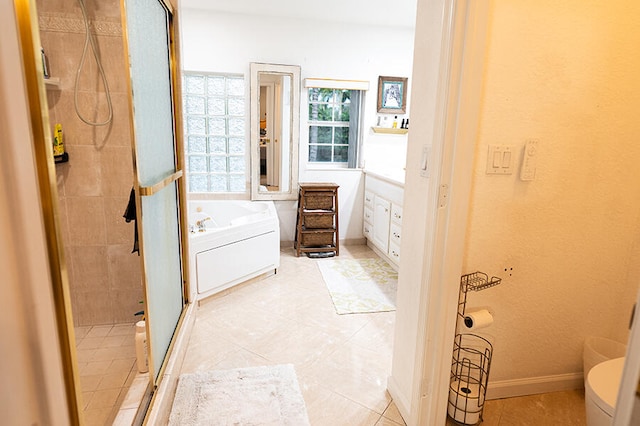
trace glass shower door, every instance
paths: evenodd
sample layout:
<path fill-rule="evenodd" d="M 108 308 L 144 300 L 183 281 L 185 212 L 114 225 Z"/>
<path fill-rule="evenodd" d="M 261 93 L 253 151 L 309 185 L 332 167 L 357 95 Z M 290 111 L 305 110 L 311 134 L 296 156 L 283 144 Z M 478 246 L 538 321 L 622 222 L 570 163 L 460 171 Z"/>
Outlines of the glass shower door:
<path fill-rule="evenodd" d="M 184 306 L 182 252 L 180 234 L 179 188 L 178 181 L 183 176 L 177 165 L 172 83 L 171 74 L 170 13 L 160 0 L 124 0 L 133 116 L 135 183 L 140 254 L 142 258 L 147 330 L 147 350 L 149 358 L 149 371 L 153 382 L 157 383 L 161 369 Z"/>

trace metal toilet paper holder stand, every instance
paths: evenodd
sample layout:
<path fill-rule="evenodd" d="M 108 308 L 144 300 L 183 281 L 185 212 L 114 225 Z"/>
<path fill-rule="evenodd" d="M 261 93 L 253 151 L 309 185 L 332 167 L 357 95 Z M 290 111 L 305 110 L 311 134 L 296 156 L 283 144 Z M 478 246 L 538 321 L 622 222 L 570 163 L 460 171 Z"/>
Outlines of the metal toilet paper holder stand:
<path fill-rule="evenodd" d="M 473 425 L 481 423 L 484 406 L 493 349 L 491 342 L 483 337 L 472 333 L 457 333 L 455 337 L 449 389 L 448 414 L 455 422 L 465 425 Z M 461 276 L 458 306 L 456 330 L 460 330 L 459 325 L 464 322 L 468 291 L 480 291 L 501 284 L 501 279 L 497 277 L 489 278 L 487 274 L 478 271 Z"/>

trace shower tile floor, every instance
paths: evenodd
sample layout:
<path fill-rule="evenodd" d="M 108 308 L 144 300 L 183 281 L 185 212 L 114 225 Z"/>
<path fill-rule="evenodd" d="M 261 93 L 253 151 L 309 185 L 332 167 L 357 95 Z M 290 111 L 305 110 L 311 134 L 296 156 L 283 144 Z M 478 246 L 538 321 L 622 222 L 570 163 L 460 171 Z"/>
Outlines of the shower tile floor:
<path fill-rule="evenodd" d="M 87 326 L 75 327 L 78 368 L 82 392 L 83 415 L 86 426 L 99 425 L 111 425 L 125 399 L 130 388 L 134 382 L 148 381 L 148 375 L 141 375 L 137 372 L 134 340 L 135 332 L 135 324 L 126 324 Z"/>
<path fill-rule="evenodd" d="M 189 373 L 197 371 L 290 363 L 294 364 L 311 423 L 315 426 L 359 425 L 368 426 L 380 425 L 395 426 L 405 424 L 386 389 L 387 379 L 390 374 L 395 316 L 395 312 L 343 315 L 337 315 L 316 262 L 327 261 L 294 256 L 292 248 L 281 252 L 281 264 L 277 274 L 241 285 L 200 302 L 180 373 Z M 584 391 L 570 391 L 487 402 L 484 425 L 584 425 Z M 369 258 L 378 256 L 365 245 L 342 246 L 340 258 Z"/>

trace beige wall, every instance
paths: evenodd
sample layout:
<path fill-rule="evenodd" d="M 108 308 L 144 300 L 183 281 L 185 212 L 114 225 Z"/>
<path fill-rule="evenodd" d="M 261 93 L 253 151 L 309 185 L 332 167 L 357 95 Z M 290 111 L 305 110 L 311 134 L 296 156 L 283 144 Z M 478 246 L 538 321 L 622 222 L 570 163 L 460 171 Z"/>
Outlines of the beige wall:
<path fill-rule="evenodd" d="M 490 305 L 495 311 L 495 324 L 486 331 L 496 337 L 491 379 L 495 381 L 581 372 L 583 341 L 587 335 L 603 336 L 626 342 L 628 321 L 640 281 L 640 125 L 637 115 L 640 108 L 640 59 L 638 55 L 640 4 L 631 0 L 613 2 L 498 0 L 491 1 L 491 18 L 479 136 L 477 144 L 464 273 L 479 270 L 502 277 L 503 285 L 470 295 L 469 306 Z M 516 173 L 509 176 L 485 175 L 487 144 L 513 144 L 518 152 Z M 519 180 L 522 146 L 527 138 L 539 138 L 538 175 L 532 183 Z"/>
<path fill-rule="evenodd" d="M 42 44 L 49 59 L 51 76 L 60 78 L 60 86 L 48 89 L 51 127 L 60 122 L 63 127 L 66 149 L 70 157 L 69 163 L 57 165 L 61 221 L 65 247 L 65 254 L 69 273 L 74 321 L 76 325 L 106 324 L 135 321 L 134 313 L 142 308 L 139 302 L 142 298 L 140 260 L 136 254 L 132 254 L 134 223 L 126 223 L 123 218 L 133 180 L 126 69 L 124 59 L 119 0 L 86 1 L 88 15 L 95 33 L 100 57 L 106 74 L 113 104 L 114 118 L 111 126 L 93 127 L 81 122 L 75 113 L 74 102 L 74 86 L 77 68 L 81 58 L 85 35 L 81 11 L 76 0 L 37 1 Z M 85 118 L 94 121 L 102 121 L 108 116 L 105 90 L 90 47 L 81 74 L 78 97 L 80 111 Z"/>

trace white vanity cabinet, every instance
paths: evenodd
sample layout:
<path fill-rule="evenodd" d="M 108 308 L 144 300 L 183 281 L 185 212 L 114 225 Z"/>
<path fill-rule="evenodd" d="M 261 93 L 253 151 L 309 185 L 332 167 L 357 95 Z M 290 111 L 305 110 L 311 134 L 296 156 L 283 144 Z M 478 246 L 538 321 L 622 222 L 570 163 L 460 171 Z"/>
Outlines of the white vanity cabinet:
<path fill-rule="evenodd" d="M 368 241 L 371 237 L 373 229 L 373 218 L 374 198 L 374 194 L 365 190 L 364 210 L 363 215 L 364 222 L 363 223 L 363 235 Z"/>
<path fill-rule="evenodd" d="M 371 172 L 365 172 L 365 189 L 363 233 L 368 243 L 377 253 L 391 262 L 392 266 L 398 266 L 400 258 L 400 244 L 402 232 L 402 213 L 403 191 L 402 183 Z"/>
<path fill-rule="evenodd" d="M 389 243 L 390 206 L 390 202 L 385 199 L 381 196 L 376 194 L 374 199 L 373 222 L 373 228 L 371 236 L 371 240 L 373 244 L 385 253 L 388 251 Z"/>
<path fill-rule="evenodd" d="M 390 257 L 392 261 L 399 263 L 400 255 L 400 244 L 402 232 L 402 206 L 392 204 L 391 211 L 391 219 L 389 235 L 389 245 L 388 252 Z"/>

